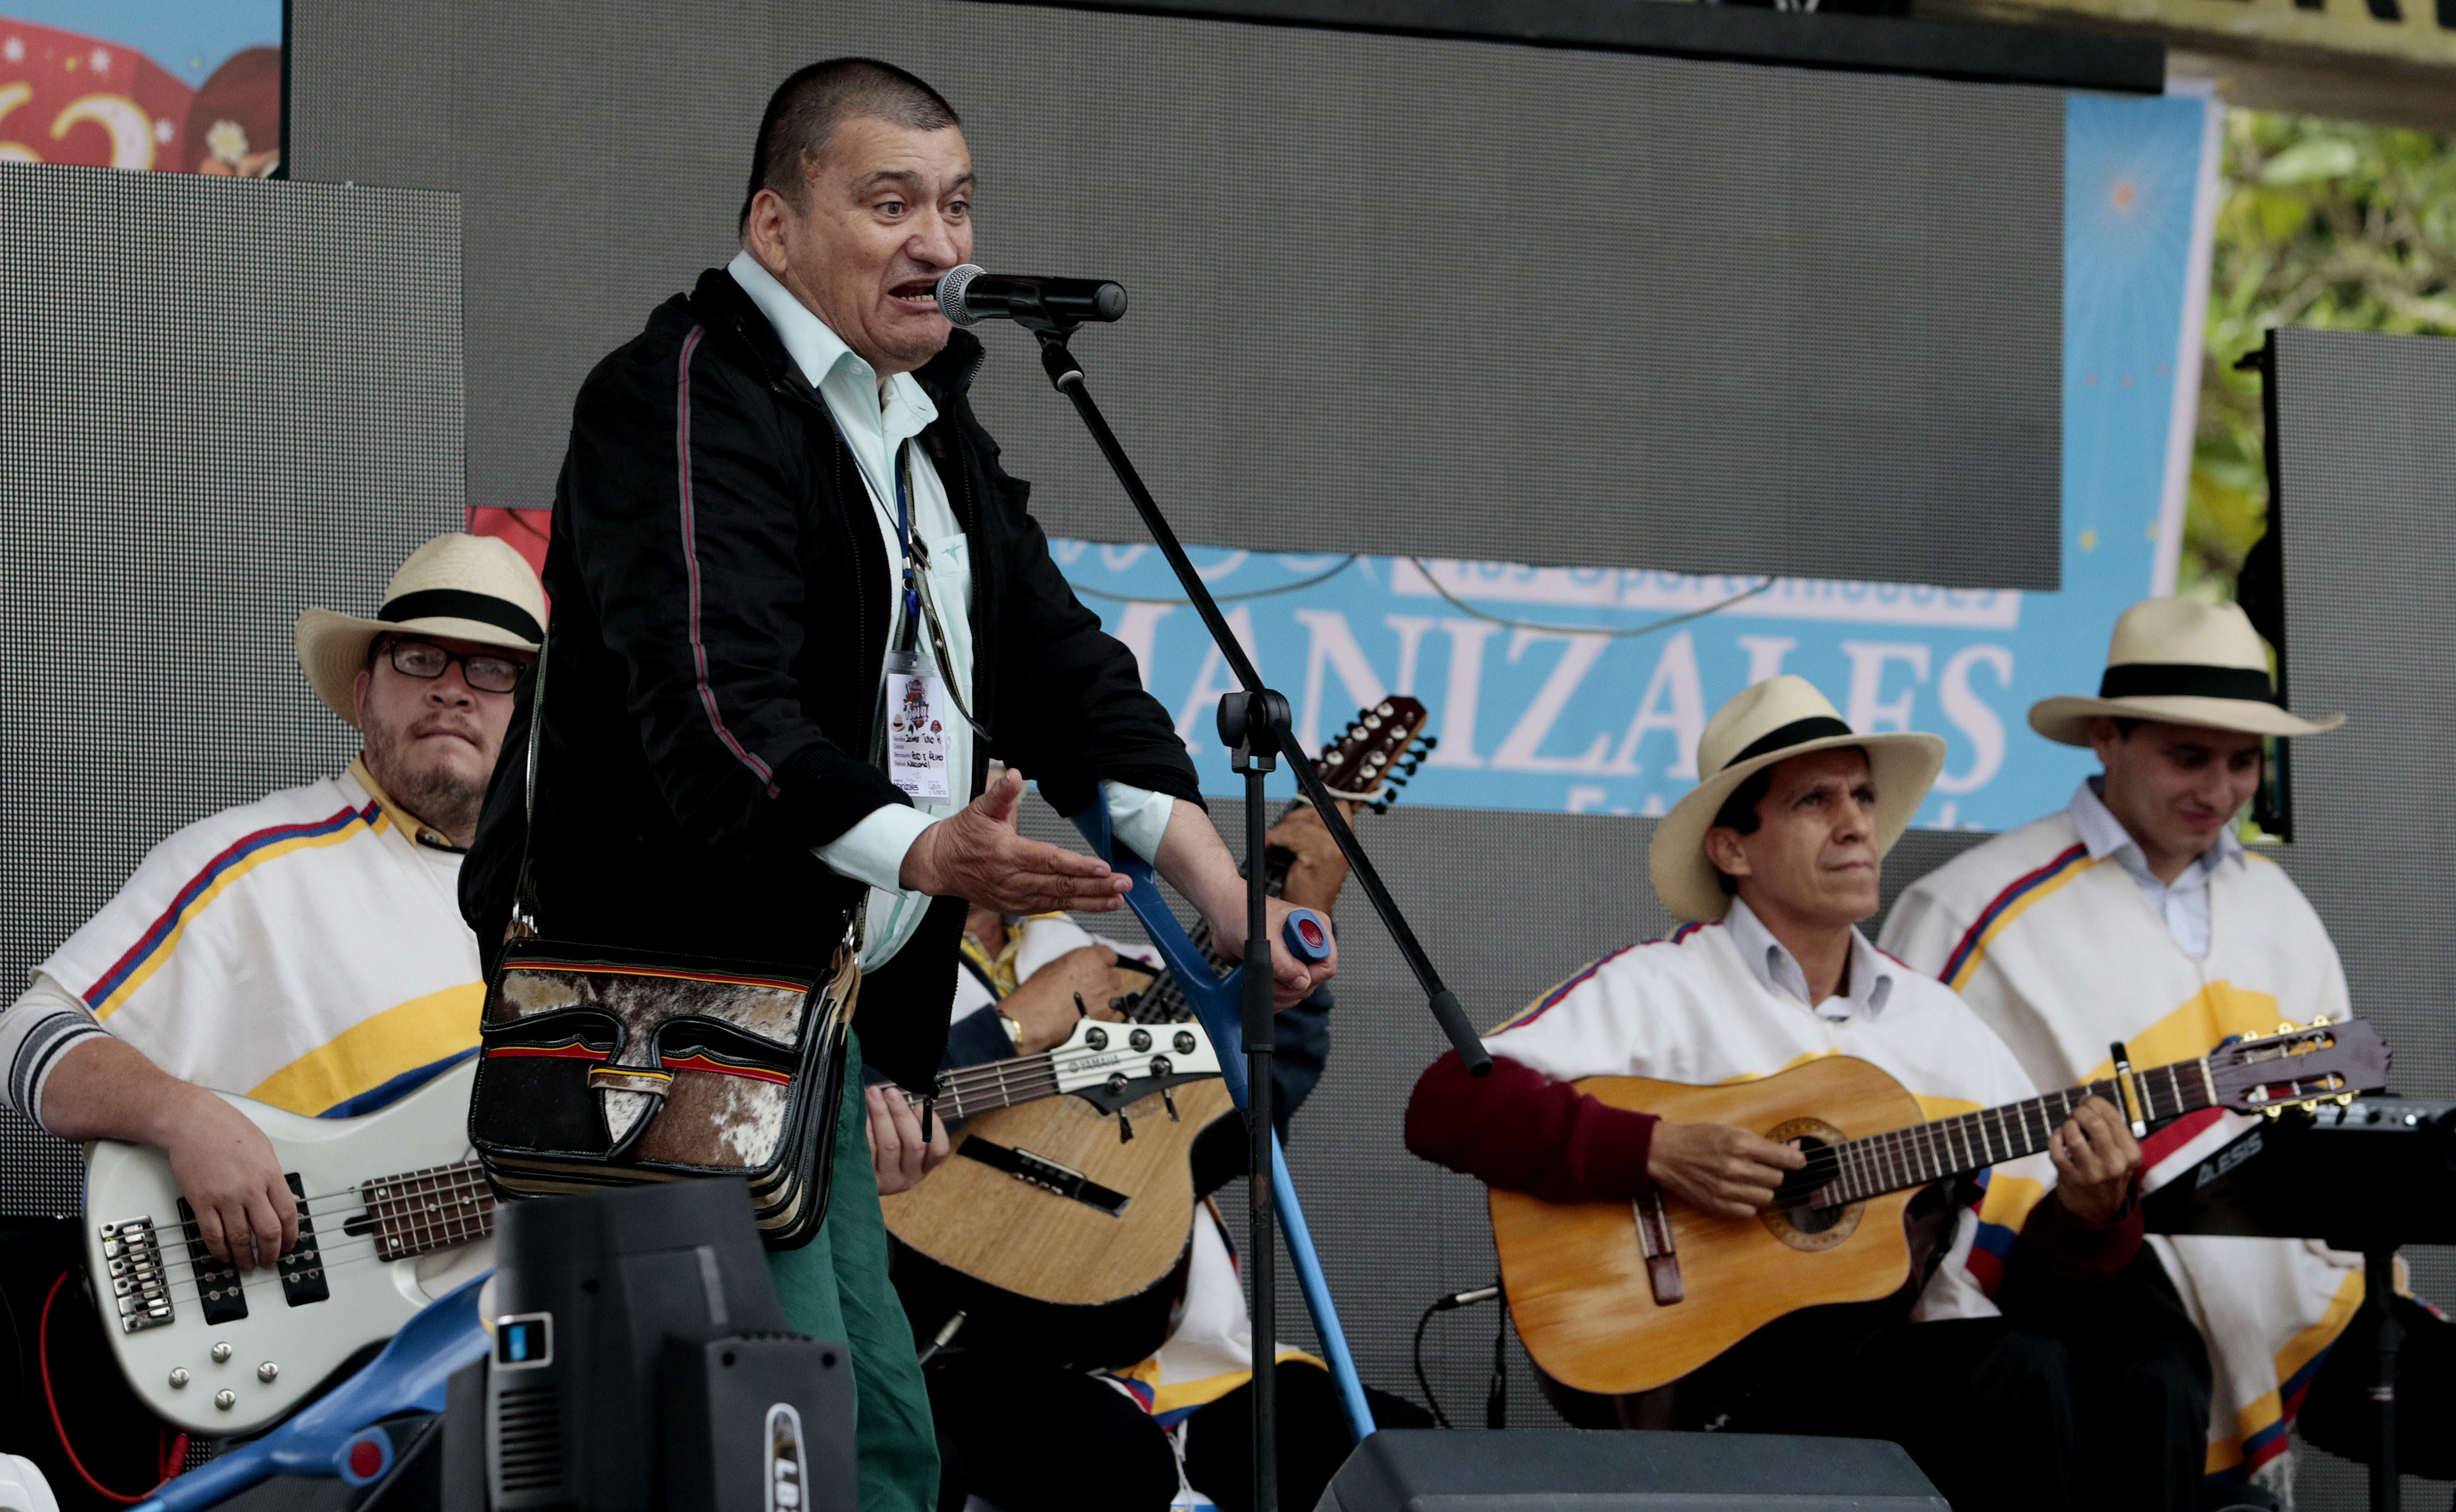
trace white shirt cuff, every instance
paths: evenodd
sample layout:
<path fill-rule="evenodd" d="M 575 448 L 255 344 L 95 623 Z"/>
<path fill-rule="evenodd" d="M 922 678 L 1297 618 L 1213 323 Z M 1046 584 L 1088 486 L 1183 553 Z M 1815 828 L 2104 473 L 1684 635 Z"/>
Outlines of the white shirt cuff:
<path fill-rule="evenodd" d="M 813 848 L 813 854 L 837 873 L 886 891 L 901 891 L 900 871 L 905 856 L 919 834 L 937 820 L 908 805 L 885 805 L 870 813 L 833 841 Z"/>
<path fill-rule="evenodd" d="M 1109 808 L 1112 834 L 1117 842 L 1148 861 L 1156 861 L 1157 851 L 1173 813 L 1175 801 L 1171 795 L 1155 792 L 1113 780 L 1104 780 L 1101 785 Z"/>

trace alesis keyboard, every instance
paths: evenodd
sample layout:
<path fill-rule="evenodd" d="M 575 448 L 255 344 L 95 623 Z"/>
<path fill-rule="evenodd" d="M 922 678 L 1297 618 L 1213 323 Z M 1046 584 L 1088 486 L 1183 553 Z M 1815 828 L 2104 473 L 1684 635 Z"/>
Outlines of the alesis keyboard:
<path fill-rule="evenodd" d="M 2335 1248 L 2364 1253 L 2413 1244 L 2456 1244 L 2456 1099 L 2366 1094 L 2343 1106 L 2323 1104 L 2309 1114 L 2288 1113 L 2257 1126 L 2150 1194 L 2142 1202 L 2147 1230 L 2158 1233 L 2322 1239 Z"/>
<path fill-rule="evenodd" d="M 2405 1244 L 2456 1244 L 2456 1099 L 2410 1097 L 2380 1093 L 2303 1114 L 2284 1113 L 2255 1127 L 2143 1198 L 2143 1216 L 2152 1233 L 2316 1239 L 2364 1256 L 2366 1309 L 2380 1320 L 2371 1400 L 2378 1405 L 2378 1451 L 2370 1462 L 2370 1512 L 2398 1512 L 2396 1379 L 2403 1333 L 2391 1304 L 2396 1250 Z"/>

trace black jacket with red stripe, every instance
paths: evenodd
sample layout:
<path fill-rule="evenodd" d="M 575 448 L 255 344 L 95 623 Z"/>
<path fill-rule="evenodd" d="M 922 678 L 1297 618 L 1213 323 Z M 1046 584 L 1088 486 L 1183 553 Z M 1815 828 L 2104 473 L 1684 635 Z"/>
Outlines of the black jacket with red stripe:
<path fill-rule="evenodd" d="M 863 889 L 811 855 L 882 805 L 910 802 L 872 761 L 891 587 L 865 484 L 825 407 L 747 294 L 721 268 L 654 312 L 644 333 L 603 360 L 581 388 L 556 498 L 544 582 L 552 602 L 551 656 L 532 848 L 540 927 L 549 936 L 790 965 L 824 966 Z M 991 754 L 1024 772 L 1061 813 L 1081 809 L 1107 777 L 1198 802 L 1194 770 L 1164 709 L 1143 690 L 1134 657 L 1074 598 L 1027 507 L 1030 485 L 1006 474 L 966 395 L 984 354 L 978 340 L 961 330 L 917 377 L 940 412 L 921 438 L 971 544 L 974 713 L 990 739 L 975 743 L 975 789 Z M 864 986 L 860 1021 L 866 1058 L 907 1085 L 927 1086 L 947 1032 L 963 904 L 942 899 L 912 942 Z M 524 838 L 522 798 L 529 711 L 524 684 L 461 884 L 463 913 L 489 948 L 503 935 Z"/>

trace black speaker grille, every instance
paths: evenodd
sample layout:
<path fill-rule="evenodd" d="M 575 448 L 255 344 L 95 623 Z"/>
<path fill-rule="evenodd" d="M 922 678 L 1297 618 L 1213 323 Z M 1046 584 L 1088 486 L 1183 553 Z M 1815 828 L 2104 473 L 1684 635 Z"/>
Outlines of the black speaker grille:
<path fill-rule="evenodd" d="M 562 1479 L 562 1435 L 560 1391 L 552 1383 L 501 1391 L 495 1400 L 496 1493 L 559 1490 Z"/>

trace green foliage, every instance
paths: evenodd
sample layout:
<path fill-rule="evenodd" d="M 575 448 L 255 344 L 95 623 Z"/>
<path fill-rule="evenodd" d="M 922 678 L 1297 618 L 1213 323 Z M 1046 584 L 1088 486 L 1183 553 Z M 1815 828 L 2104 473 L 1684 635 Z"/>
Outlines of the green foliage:
<path fill-rule="evenodd" d="M 2178 591 L 2229 597 L 2243 556 L 2265 531 L 2266 499 L 2261 378 L 2233 369 L 2237 359 L 2261 346 L 2269 327 L 2290 325 L 2378 332 L 2456 335 L 2456 153 L 2442 139 L 2412 132 L 2234 109 L 2227 114 L 2197 435 Z"/>

